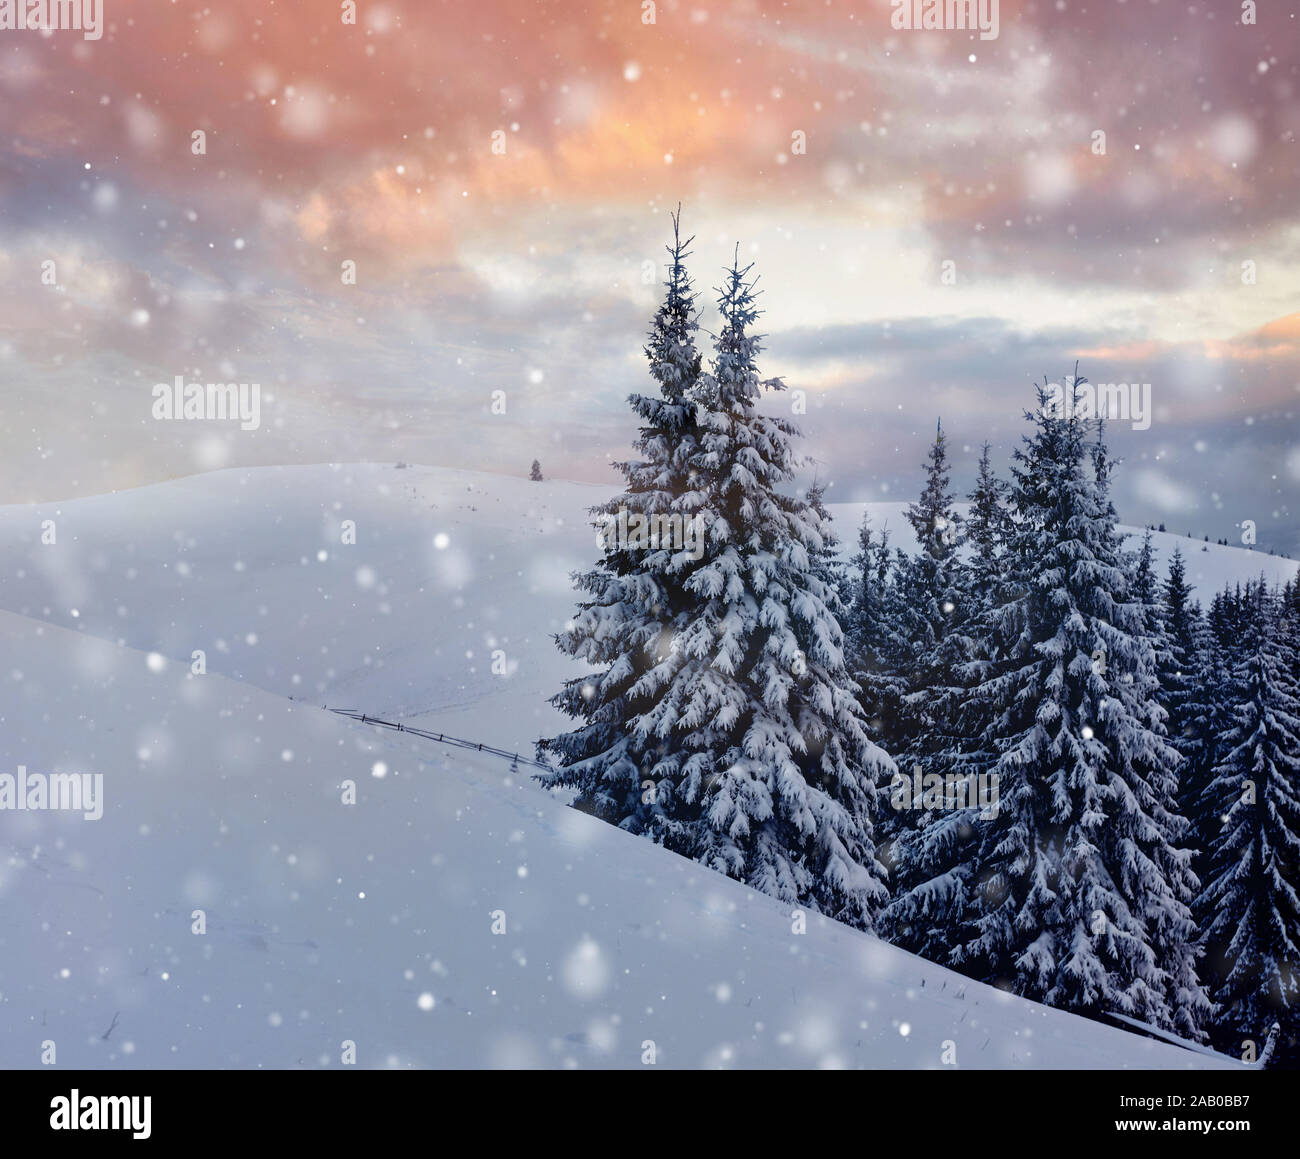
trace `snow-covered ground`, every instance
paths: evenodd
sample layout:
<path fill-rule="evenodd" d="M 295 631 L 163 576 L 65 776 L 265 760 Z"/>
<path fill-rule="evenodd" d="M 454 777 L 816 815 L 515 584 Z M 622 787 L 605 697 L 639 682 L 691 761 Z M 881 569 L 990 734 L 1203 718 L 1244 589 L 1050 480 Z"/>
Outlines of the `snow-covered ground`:
<path fill-rule="evenodd" d="M 583 513 L 610 489 L 435 469 L 369 465 L 225 471 L 71 503 L 0 509 L 5 564 L 0 580 L 0 771 L 102 773 L 104 817 L 0 811 L 0 1066 L 38 1066 L 47 1040 L 65 1066 L 336 1066 L 348 1040 L 360 1066 L 641 1066 L 652 1042 L 659 1066 L 939 1067 L 950 1042 L 959 1066 L 1156 1067 L 1230 1065 L 1009 997 L 816 916 L 799 935 L 785 907 L 663 850 L 575 813 L 503 762 L 338 718 L 318 706 L 348 706 L 522 751 L 562 722 L 544 702 L 571 670 L 549 640 L 573 610 L 568 571 L 591 563 L 596 545 Z M 1228 580 L 1295 575 L 1292 562 L 1158 535 L 1162 555 L 1180 541 L 1202 598 Z M 842 537 L 853 542 L 862 507 L 834 507 Z M 872 507 L 906 546 L 900 504 Z M 191 673 L 193 652 L 205 653 L 207 674 Z M 193 934 L 194 910 L 204 910 L 208 932 Z"/>

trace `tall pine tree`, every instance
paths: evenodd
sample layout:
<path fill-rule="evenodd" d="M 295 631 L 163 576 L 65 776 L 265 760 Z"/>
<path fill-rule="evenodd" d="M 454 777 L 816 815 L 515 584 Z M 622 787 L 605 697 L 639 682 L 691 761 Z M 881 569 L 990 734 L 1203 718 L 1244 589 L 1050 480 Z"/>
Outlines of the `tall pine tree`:
<path fill-rule="evenodd" d="M 539 754 L 554 762 L 554 770 L 540 778 L 545 784 L 577 790 L 575 807 L 636 833 L 650 833 L 658 814 L 646 786 L 667 749 L 658 739 L 637 732 L 632 724 L 662 695 L 671 676 L 671 645 L 695 600 L 684 588 L 692 564 L 688 553 L 664 542 L 651 547 L 606 535 L 601 563 L 575 580 L 586 596 L 566 631 L 556 638 L 561 651 L 599 670 L 568 682 L 551 703 L 584 723 L 578 729 L 539 743 Z M 701 449 L 696 394 L 702 371 L 695 338 L 699 328 L 696 299 L 685 264 L 692 239 L 681 239 L 679 215 L 674 215 L 665 296 L 653 320 L 645 352 L 658 395 L 632 394 L 627 401 L 643 422 L 636 447 L 642 458 L 617 464 L 626 481 L 624 492 L 592 510 L 602 528 L 625 511 L 625 518 L 687 520 L 685 501 L 692 486 L 692 459 Z"/>
<path fill-rule="evenodd" d="M 722 320 L 711 371 L 700 378 L 693 395 L 700 406 L 698 443 L 687 457 L 690 485 L 678 505 L 704 532 L 703 558 L 665 561 L 673 583 L 656 574 L 630 611 L 610 610 L 575 625 L 580 643 L 565 650 L 609 663 L 609 668 L 567 688 L 560 705 L 589 722 L 546 746 L 566 761 L 547 781 L 579 787 L 579 805 L 608 792 L 590 774 L 609 767 L 606 749 L 589 758 L 585 746 L 595 706 L 609 703 L 608 690 L 620 699 L 615 730 L 628 768 L 617 783 L 625 790 L 634 772 L 644 792 L 601 814 L 785 902 L 807 906 L 868 929 L 886 893 L 871 831 L 877 782 L 892 772 L 892 761 L 868 739 L 854 686 L 845 669 L 837 594 L 826 572 L 822 517 L 807 501 L 787 493 L 797 465 L 790 445 L 797 432 L 789 422 L 756 411 L 763 384 L 755 367 L 760 338 L 751 332 L 758 313 L 748 269 L 732 264 L 718 300 Z M 631 656 L 616 646 L 606 618 L 616 624 L 651 605 L 668 611 L 667 629 L 652 639 L 634 634 Z M 648 645 L 654 662 L 642 669 Z"/>

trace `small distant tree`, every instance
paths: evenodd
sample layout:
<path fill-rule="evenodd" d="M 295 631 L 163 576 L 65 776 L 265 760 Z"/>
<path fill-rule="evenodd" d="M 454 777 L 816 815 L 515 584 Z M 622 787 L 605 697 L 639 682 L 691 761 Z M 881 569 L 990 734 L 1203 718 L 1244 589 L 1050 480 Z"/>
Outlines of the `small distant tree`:
<path fill-rule="evenodd" d="M 539 460 L 534 459 L 531 466 L 529 480 L 537 482 L 543 481 L 543 475 L 541 469 Z"/>

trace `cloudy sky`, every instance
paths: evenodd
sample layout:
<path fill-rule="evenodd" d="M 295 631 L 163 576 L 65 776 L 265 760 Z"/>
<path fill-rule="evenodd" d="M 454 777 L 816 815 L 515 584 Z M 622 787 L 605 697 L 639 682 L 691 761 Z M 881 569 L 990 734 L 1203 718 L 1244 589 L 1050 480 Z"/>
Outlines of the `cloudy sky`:
<path fill-rule="evenodd" d="M 938 415 L 956 448 L 955 483 L 965 489 L 984 438 L 1004 465 L 1037 380 L 1079 370 L 1093 381 L 1151 383 L 1151 428 L 1112 423 L 1122 516 L 1237 542 L 1241 520 L 1255 520 L 1261 548 L 1300 549 L 1300 148 L 1300 1 L 1261 0 L 1251 25 L 1232 2 L 1002 0 L 996 40 L 963 31 L 894 31 L 888 0 L 605 2 L 358 0 L 355 25 L 333 1 L 104 0 L 104 36 L 0 30 L 0 502 L 46 500 L 127 487 L 223 466 L 352 460 L 409 461 L 524 474 L 536 456 L 548 475 L 609 482 L 635 428 L 624 396 L 647 386 L 641 344 L 656 298 L 670 208 L 681 202 L 710 326 L 712 287 L 736 243 L 762 276 L 767 336 L 764 371 L 807 393 L 806 446 L 837 500 L 910 498 Z M 154 421 L 152 386 L 175 379 L 261 384 L 262 426 Z M 506 414 L 491 413 L 493 391 L 506 391 Z"/>

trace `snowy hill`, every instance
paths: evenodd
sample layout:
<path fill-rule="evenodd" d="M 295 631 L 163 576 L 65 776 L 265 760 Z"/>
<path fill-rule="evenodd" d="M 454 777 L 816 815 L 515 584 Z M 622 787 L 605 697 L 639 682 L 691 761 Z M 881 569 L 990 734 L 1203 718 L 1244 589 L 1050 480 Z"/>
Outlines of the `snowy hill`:
<path fill-rule="evenodd" d="M 0 508 L 0 535 L 9 565 L 0 579 L 0 607 L 189 663 L 193 651 L 204 651 L 207 669 L 309 703 L 357 708 L 522 750 L 565 723 L 546 703 L 564 678 L 578 672 L 551 643 L 575 608 L 568 573 L 591 565 L 597 551 L 585 510 L 614 493 L 609 487 L 432 468 L 373 465 L 321 466 L 219 471 L 128 492 L 51 505 Z M 1205 599 L 1225 583 L 1265 574 L 1274 582 L 1295 575 L 1295 562 L 1157 533 L 1154 539 L 1162 569 L 1175 544 L 1182 543 L 1197 597 Z M 864 510 L 904 549 L 915 546 L 900 503 L 831 505 L 845 553 L 852 552 Z M 506 675 L 493 675 L 492 653 L 499 650 Z M 54 522 L 54 544 L 41 543 L 46 520 Z M 355 544 L 342 543 L 348 519 L 355 525 Z"/>
<path fill-rule="evenodd" d="M 985 987 L 816 916 L 801 936 L 778 903 L 641 840 L 572 812 L 502 761 L 351 722 L 316 707 L 344 705 L 521 750 L 560 721 L 544 702 L 569 670 L 549 640 L 573 609 L 567 571 L 590 563 L 596 548 L 583 511 L 610 489 L 442 470 L 367 465 L 227 471 L 70 503 L 0 509 L 6 563 L 0 591 L 0 644 L 8 693 L 0 704 L 0 771 L 102 773 L 104 816 L 0 811 L 0 1066 L 38 1066 L 43 1041 L 55 1041 L 60 1066 L 337 1067 L 344 1040 L 355 1042 L 358 1066 L 639 1066 L 651 1040 L 660 1066 L 938 1067 L 947 1041 L 962 1067 L 1165 1067 L 1232 1065 L 1065 1015 Z M 1199 544 L 1188 553 L 1189 577 L 1207 592 L 1227 579 L 1294 574 L 1291 562 Z M 833 508 L 845 540 L 853 540 L 861 507 Z M 901 504 L 872 507 L 904 544 Z M 194 651 L 205 652 L 207 675 L 190 674 Z M 207 933 L 191 933 L 196 908 L 205 911 Z M 356 783 L 356 804 L 342 803 L 347 780 Z"/>

